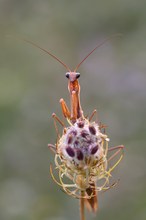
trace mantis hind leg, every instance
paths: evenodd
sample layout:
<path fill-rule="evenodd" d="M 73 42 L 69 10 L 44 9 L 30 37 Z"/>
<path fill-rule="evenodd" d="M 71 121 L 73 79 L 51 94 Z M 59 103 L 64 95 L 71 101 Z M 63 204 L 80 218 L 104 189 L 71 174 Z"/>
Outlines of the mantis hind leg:
<path fill-rule="evenodd" d="M 57 122 L 63 127 L 65 127 L 64 123 L 61 121 L 55 113 L 53 113 L 52 116 L 54 120 L 54 124 L 57 135 L 57 140 L 61 139 L 60 138 L 59 130 L 56 122 Z M 56 152 L 56 145 L 50 144 L 48 144 L 48 146 L 55 154 Z"/>
<path fill-rule="evenodd" d="M 54 124 L 57 135 L 57 139 L 60 139 L 60 136 L 58 127 L 56 122 L 60 122 L 58 123 L 63 127 L 65 127 L 64 123 L 63 123 L 55 113 L 53 113 L 52 116 L 54 120 Z"/>
<path fill-rule="evenodd" d="M 85 203 L 88 210 L 91 211 L 96 212 L 98 208 L 98 197 L 96 187 L 94 181 L 91 185 L 90 183 L 90 187 L 86 189 L 86 193 L 88 196 L 89 197 L 91 196 L 91 198 L 90 198 L 85 199 Z"/>

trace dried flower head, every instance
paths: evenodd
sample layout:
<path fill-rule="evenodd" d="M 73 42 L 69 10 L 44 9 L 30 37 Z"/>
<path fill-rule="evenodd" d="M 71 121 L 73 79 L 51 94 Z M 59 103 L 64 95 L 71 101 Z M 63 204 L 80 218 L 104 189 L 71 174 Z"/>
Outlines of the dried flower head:
<path fill-rule="evenodd" d="M 112 171 L 117 165 L 121 160 L 123 156 L 122 153 L 117 162 L 109 169 L 108 166 L 108 162 L 116 156 L 123 148 L 123 146 L 114 147 L 109 149 L 111 150 L 119 150 L 111 156 L 113 157 L 108 158 L 108 151 L 109 151 L 108 145 L 109 139 L 106 134 L 101 133 L 99 125 L 95 122 L 91 122 L 86 118 L 79 118 L 73 124 L 68 127 L 64 128 L 62 136 L 57 140 L 56 147 L 52 148 L 55 149 L 55 160 L 56 168 L 59 173 L 59 181 L 55 179 L 51 165 L 50 169 L 52 177 L 57 184 L 61 186 L 66 193 L 73 196 L 77 198 L 85 198 L 89 200 L 93 197 L 95 197 L 97 191 L 106 190 L 110 188 L 109 181 Z M 64 182 L 64 180 L 68 179 L 72 181 L 69 183 Z M 97 203 L 94 207 L 90 207 L 95 211 L 97 207 Z M 90 188 L 90 193 L 88 192 Z M 80 194 L 82 190 L 82 195 Z"/>

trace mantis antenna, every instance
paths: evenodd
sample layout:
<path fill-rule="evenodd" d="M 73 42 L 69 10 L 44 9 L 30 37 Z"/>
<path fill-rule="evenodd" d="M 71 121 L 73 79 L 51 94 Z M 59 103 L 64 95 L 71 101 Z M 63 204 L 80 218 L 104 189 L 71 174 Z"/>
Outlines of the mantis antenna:
<path fill-rule="evenodd" d="M 53 58 L 59 62 L 59 63 L 63 65 L 68 72 L 72 72 L 68 66 L 60 59 L 56 56 L 54 55 L 49 51 L 45 49 L 33 42 L 29 40 L 22 38 L 18 38 L 32 45 L 37 48 L 38 48 L 48 54 Z M 76 72 L 84 61 L 98 48 L 104 44 L 106 42 L 113 38 L 120 36 L 122 36 L 122 34 L 116 34 L 112 35 L 104 40 L 95 47 L 92 51 L 88 53 L 80 63 L 75 67 L 74 72 Z"/>

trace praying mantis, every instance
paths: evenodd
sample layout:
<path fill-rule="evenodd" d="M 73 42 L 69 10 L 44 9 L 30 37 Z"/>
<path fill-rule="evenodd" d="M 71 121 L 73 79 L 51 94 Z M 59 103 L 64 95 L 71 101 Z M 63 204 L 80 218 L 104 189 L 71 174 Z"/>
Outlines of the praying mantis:
<path fill-rule="evenodd" d="M 54 122 L 57 135 L 57 140 L 55 144 L 47 144 L 54 154 L 55 168 L 58 174 L 58 179 L 55 178 L 52 165 L 50 165 L 50 172 L 53 179 L 67 194 L 80 200 L 80 219 L 85 220 L 85 216 L 84 207 L 86 206 L 88 210 L 96 212 L 98 208 L 98 192 L 107 190 L 115 186 L 117 182 L 110 184 L 110 179 L 112 171 L 113 171 L 123 158 L 123 152 L 124 146 L 120 145 L 115 147 L 109 147 L 109 138 L 105 132 L 105 126 L 98 122 L 93 120 L 93 119 L 97 112 L 95 109 L 89 117 L 85 116 L 81 106 L 80 95 L 80 88 L 79 79 L 80 75 L 77 71 L 83 62 L 99 47 L 111 38 L 111 36 L 99 44 L 85 56 L 83 60 L 77 65 L 73 71 L 60 59 L 47 50 L 28 40 L 22 39 L 48 54 L 54 59 L 64 66 L 67 71 L 65 75 L 68 80 L 68 89 L 70 97 L 70 110 L 63 98 L 60 99 L 60 103 L 63 115 L 68 124 L 68 127 L 54 112 L 52 115 Z M 62 135 L 59 134 L 57 123 L 59 123 L 62 127 Z M 113 165 L 109 166 L 110 161 L 114 161 Z"/>

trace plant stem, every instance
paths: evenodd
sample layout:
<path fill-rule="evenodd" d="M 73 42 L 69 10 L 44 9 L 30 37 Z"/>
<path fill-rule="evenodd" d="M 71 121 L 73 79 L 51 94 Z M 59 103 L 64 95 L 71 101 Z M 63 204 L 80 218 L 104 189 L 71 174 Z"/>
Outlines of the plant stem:
<path fill-rule="evenodd" d="M 84 197 L 84 193 L 85 192 L 81 191 L 80 205 L 80 220 L 85 220 L 84 206 L 84 200 L 83 195 Z"/>

